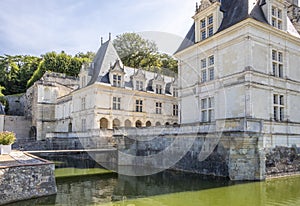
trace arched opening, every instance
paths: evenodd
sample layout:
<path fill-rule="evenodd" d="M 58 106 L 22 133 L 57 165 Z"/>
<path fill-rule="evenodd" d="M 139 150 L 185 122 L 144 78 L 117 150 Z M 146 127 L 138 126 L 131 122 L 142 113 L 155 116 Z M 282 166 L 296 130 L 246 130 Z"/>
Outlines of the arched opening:
<path fill-rule="evenodd" d="M 146 123 L 146 127 L 151 127 L 152 125 L 150 121 L 147 121 Z"/>
<path fill-rule="evenodd" d="M 130 120 L 126 120 L 125 123 L 125 127 L 128 128 L 132 127 L 132 124 Z"/>
<path fill-rule="evenodd" d="M 35 126 L 33 126 L 30 128 L 29 137 L 30 135 L 30 139 L 35 140 L 36 140 L 37 132 L 37 130 Z"/>
<path fill-rule="evenodd" d="M 175 122 L 176 123 L 173 123 L 174 128 L 175 127 L 178 127 L 179 125 L 179 124 Z"/>
<path fill-rule="evenodd" d="M 160 122 L 156 122 L 155 126 L 161 126 L 161 123 Z"/>
<path fill-rule="evenodd" d="M 114 119 L 113 122 L 113 129 L 121 127 L 120 126 L 120 121 L 118 119 Z"/>
<path fill-rule="evenodd" d="M 171 123 L 167 122 L 166 121 L 165 126 L 169 126 L 170 124 Z"/>
<path fill-rule="evenodd" d="M 101 118 L 100 121 L 100 129 L 108 129 L 108 120 L 105 118 Z"/>
<path fill-rule="evenodd" d="M 70 122 L 68 126 L 68 132 L 72 132 L 72 123 Z"/>
<path fill-rule="evenodd" d="M 139 120 L 137 120 L 135 124 L 135 125 L 137 128 L 141 128 L 142 126 L 142 122 Z"/>

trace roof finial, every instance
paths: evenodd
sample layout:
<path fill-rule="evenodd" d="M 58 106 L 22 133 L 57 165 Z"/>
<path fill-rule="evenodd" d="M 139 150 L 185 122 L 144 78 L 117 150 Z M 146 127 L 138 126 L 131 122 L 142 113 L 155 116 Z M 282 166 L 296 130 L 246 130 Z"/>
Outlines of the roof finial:
<path fill-rule="evenodd" d="M 199 6 L 198 7 L 198 2 L 196 2 L 196 12 L 198 12 Z"/>
<path fill-rule="evenodd" d="M 101 37 L 101 45 L 103 45 L 103 37 Z"/>
<path fill-rule="evenodd" d="M 111 41 L 111 32 L 109 32 L 109 41 Z"/>

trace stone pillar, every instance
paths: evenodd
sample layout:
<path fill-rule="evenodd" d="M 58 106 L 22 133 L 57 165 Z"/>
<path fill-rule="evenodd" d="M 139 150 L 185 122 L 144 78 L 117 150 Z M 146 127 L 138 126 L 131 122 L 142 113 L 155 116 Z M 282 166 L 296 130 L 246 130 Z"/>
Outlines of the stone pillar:
<path fill-rule="evenodd" d="M 229 162 L 228 164 L 229 176 L 231 180 L 265 180 L 265 157 L 262 146 L 262 138 L 263 138 L 261 134 L 245 133 L 241 133 L 235 134 L 231 133 L 230 136 L 231 141 L 230 145 Z"/>

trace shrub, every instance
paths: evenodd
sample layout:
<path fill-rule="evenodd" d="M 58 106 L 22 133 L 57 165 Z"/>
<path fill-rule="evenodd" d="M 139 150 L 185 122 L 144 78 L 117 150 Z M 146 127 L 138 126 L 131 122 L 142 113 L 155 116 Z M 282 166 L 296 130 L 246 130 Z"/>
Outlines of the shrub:
<path fill-rule="evenodd" d="M 16 137 L 15 133 L 6 131 L 2 132 L 0 132 L 0 145 L 10 145 L 14 143 L 16 139 Z"/>

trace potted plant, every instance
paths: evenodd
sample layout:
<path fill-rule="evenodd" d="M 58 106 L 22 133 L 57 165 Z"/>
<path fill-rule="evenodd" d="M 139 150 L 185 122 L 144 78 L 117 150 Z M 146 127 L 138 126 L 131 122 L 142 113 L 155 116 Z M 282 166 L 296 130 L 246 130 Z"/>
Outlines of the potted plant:
<path fill-rule="evenodd" d="M 0 132 L 0 154 L 9 154 L 11 151 L 11 145 L 15 142 L 16 138 L 16 137 L 15 133 L 11 132 L 5 131 L 4 132 Z"/>

